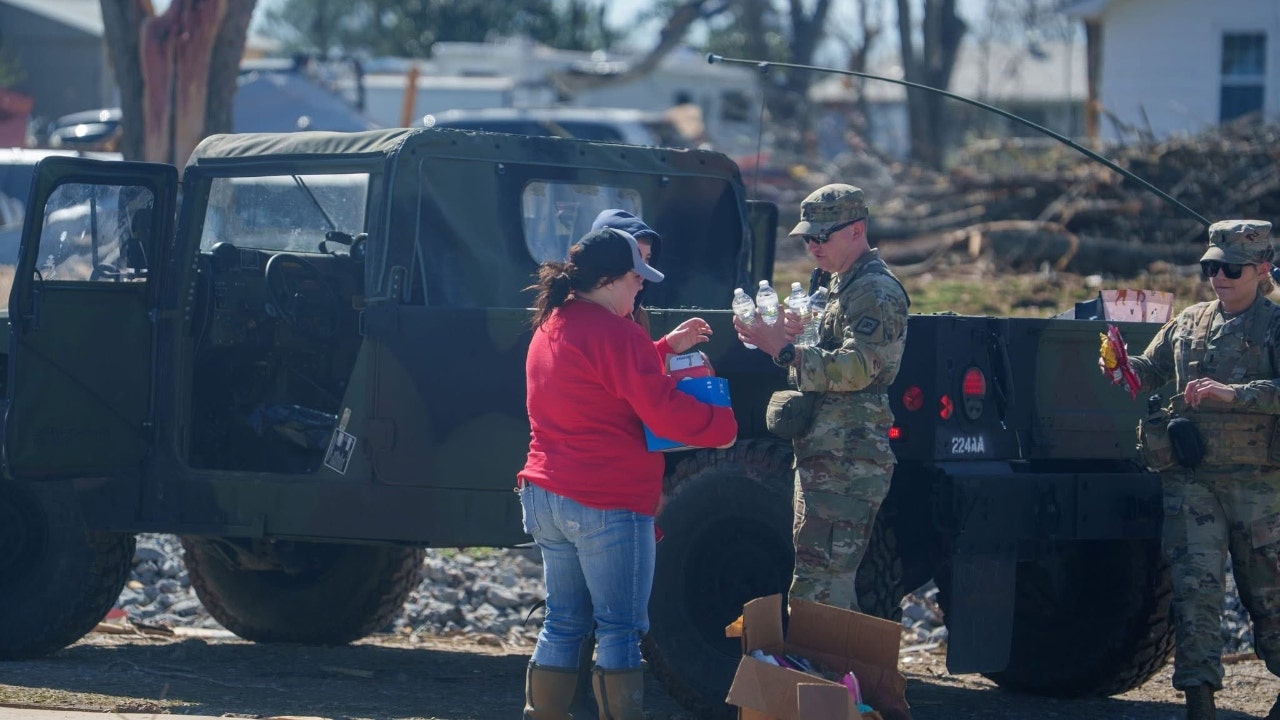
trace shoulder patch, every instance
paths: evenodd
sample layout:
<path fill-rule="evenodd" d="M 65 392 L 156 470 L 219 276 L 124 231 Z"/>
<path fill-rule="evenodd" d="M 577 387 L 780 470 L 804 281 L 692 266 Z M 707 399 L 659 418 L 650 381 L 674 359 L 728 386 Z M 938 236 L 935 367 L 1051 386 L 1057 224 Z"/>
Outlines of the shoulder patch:
<path fill-rule="evenodd" d="M 880 321 L 871 317 L 863 316 L 854 327 L 854 331 L 859 334 L 870 335 L 875 332 L 880 325 Z"/>

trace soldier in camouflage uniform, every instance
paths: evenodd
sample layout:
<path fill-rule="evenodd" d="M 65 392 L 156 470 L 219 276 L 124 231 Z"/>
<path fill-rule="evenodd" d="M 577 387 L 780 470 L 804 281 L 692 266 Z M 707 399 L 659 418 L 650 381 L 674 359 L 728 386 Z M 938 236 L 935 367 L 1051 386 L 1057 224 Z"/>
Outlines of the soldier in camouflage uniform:
<path fill-rule="evenodd" d="M 1151 451 L 1158 442 L 1146 442 L 1147 462 L 1162 473 L 1165 503 L 1163 543 L 1172 571 L 1176 647 L 1173 686 L 1186 692 L 1188 720 L 1214 719 L 1213 693 L 1223 685 L 1221 622 L 1224 597 L 1224 567 L 1229 549 L 1239 594 L 1252 619 L 1256 650 L 1273 674 L 1280 676 L 1280 461 L 1280 440 L 1271 448 L 1272 434 L 1280 409 L 1280 309 L 1264 296 L 1273 288 L 1268 271 L 1273 252 L 1268 222 L 1232 219 L 1209 227 L 1209 246 L 1201 261 L 1203 276 L 1212 283 L 1217 300 L 1190 306 L 1162 328 L 1142 355 L 1130 359 L 1144 391 L 1152 392 L 1172 379 L 1180 396 L 1173 399 L 1173 414 L 1194 421 L 1206 449 L 1202 463 L 1191 470 Z M 1266 717 L 1280 720 L 1280 699 Z"/>
<path fill-rule="evenodd" d="M 830 184 L 811 193 L 801 204 L 801 220 L 789 236 L 801 238 L 820 269 L 830 274 L 830 299 L 820 322 L 816 346 L 792 344 L 803 327 L 794 313 L 784 312 L 785 321 L 771 326 L 760 322 L 747 325 L 734 318 L 740 338 L 770 355 L 778 365 L 788 369 L 793 388 L 821 393 L 810 429 L 793 440 L 796 473 L 793 528 L 796 558 L 790 596 L 858 610 L 854 576 L 865 553 L 877 513 L 888 492 L 896 460 L 887 437 L 893 418 L 886 392 L 898 373 L 906 338 L 908 295 L 867 239 L 867 210 L 862 190 L 846 184 Z"/>

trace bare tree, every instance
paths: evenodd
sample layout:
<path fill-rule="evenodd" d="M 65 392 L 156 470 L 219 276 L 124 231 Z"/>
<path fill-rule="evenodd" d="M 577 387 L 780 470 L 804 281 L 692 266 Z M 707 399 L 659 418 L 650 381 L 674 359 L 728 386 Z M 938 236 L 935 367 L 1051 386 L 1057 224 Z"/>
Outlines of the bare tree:
<path fill-rule="evenodd" d="M 948 87 L 962 38 L 968 28 L 956 12 L 956 0 L 924 0 L 924 12 L 920 28 L 920 47 L 917 47 L 910 0 L 897 0 L 898 20 L 902 61 L 905 79 L 911 82 L 941 89 Z M 909 89 L 907 95 L 912 158 L 934 167 L 941 167 L 943 160 L 943 140 L 945 123 L 943 97 L 934 93 Z"/>
<path fill-rule="evenodd" d="M 230 131 L 237 74 L 256 0 L 174 0 L 162 15 L 156 16 L 150 0 L 101 0 L 105 36 L 121 98 L 123 134 L 121 149 L 126 158 L 183 165 L 198 142 L 209 134 Z"/>

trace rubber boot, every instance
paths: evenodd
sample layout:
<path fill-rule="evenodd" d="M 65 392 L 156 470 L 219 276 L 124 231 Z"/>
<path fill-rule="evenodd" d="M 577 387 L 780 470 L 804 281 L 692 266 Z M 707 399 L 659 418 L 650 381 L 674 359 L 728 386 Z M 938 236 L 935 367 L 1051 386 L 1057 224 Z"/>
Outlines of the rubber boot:
<path fill-rule="evenodd" d="M 1216 720 L 1216 714 L 1213 697 L 1215 688 L 1203 684 L 1186 688 L 1185 693 L 1187 710 L 1186 715 L 1186 720 Z"/>
<path fill-rule="evenodd" d="M 644 681 L 642 668 L 618 670 L 607 670 L 596 666 L 592 673 L 592 685 L 599 710 L 599 720 L 644 720 L 643 703 Z"/>
<path fill-rule="evenodd" d="M 525 706 L 523 716 L 524 720 L 573 720 L 570 709 L 574 699 L 578 676 L 577 668 L 559 668 L 540 666 L 531 661 L 528 666 L 526 677 Z"/>

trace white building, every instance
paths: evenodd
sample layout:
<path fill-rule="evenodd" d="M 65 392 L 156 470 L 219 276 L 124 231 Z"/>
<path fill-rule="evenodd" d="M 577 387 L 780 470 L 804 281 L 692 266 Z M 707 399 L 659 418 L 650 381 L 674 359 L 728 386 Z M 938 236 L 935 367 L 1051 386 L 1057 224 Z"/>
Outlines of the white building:
<path fill-rule="evenodd" d="M 948 91 L 1005 110 L 1063 135 L 1074 138 L 1083 135 L 1086 82 L 1085 46 L 1078 42 L 1048 42 L 1031 45 L 979 43 L 966 38 L 958 52 Z M 888 82 L 831 74 L 811 87 L 809 97 L 817 109 L 816 124 L 820 151 L 829 156 L 845 145 L 846 118 L 859 107 L 860 98 L 866 111 L 864 140 L 885 156 L 902 158 L 908 156 L 910 143 L 905 86 Z M 942 111 L 948 114 L 948 145 L 959 145 L 969 138 L 997 132 L 1002 136 L 1041 136 L 1038 132 L 990 112 L 955 100 L 947 100 Z M 902 80 L 902 66 L 894 59 L 868 70 L 872 74 Z"/>
<path fill-rule="evenodd" d="M 1260 113 L 1267 120 L 1280 116 L 1280 0 L 1073 0 L 1063 10 L 1084 20 L 1089 41 L 1091 94 L 1099 104 L 1098 130 L 1103 138 L 1124 139 L 1148 132 L 1156 138 L 1176 134 L 1192 134 L 1251 113 Z"/>

